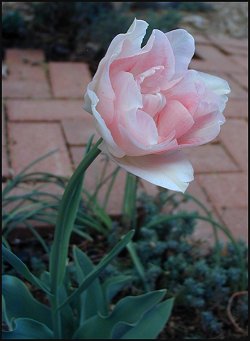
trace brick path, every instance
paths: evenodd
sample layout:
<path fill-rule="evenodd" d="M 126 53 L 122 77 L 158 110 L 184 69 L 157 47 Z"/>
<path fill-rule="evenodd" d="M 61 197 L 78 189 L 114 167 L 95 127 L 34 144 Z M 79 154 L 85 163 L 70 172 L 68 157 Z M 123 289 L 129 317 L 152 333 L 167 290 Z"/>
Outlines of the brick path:
<path fill-rule="evenodd" d="M 35 166 L 33 170 L 52 172 L 56 174 L 69 176 L 81 158 L 88 139 L 95 130 L 90 116 L 82 108 L 84 90 L 91 78 L 88 67 L 85 63 L 59 62 L 45 62 L 43 53 L 39 50 L 28 50 L 8 49 L 6 53 L 5 63 L 9 72 L 7 78 L 3 80 L 3 105 L 2 166 L 3 182 L 18 172 L 30 162 L 39 156 L 57 147 L 59 151 Z M 191 67 L 197 70 L 208 72 L 222 77 L 228 80 L 232 91 L 225 113 L 227 120 L 218 138 L 212 143 L 190 150 L 189 154 L 195 170 L 195 179 L 187 191 L 194 195 L 205 204 L 210 211 L 222 222 L 228 226 L 236 237 L 247 238 L 247 143 L 248 136 L 247 129 L 248 118 L 247 109 L 248 102 L 247 93 L 248 88 L 247 69 L 247 41 L 233 39 L 196 36 L 196 58 L 192 62 Z M 110 214 L 119 214 L 121 209 L 125 172 L 120 171 L 108 208 Z M 86 186 L 90 191 L 94 188 L 98 174 L 104 162 L 102 157 L 91 166 L 86 178 Z M 197 236 L 211 238 L 211 227 L 205 222 L 198 224 Z M 156 188 L 143 181 L 143 188 L 150 193 L 156 193 Z M 188 203 L 183 208 L 190 210 L 197 208 L 194 204 Z M 112 171 L 116 167 L 109 163 L 108 170 Z M 104 199 L 104 190 L 100 195 L 100 199 Z"/>

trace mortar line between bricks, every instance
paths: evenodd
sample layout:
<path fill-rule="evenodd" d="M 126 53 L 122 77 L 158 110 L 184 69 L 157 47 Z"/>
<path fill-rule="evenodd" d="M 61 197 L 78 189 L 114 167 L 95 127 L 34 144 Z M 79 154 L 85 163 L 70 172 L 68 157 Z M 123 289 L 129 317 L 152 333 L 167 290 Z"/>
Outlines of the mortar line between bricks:
<path fill-rule="evenodd" d="M 73 156 L 71 152 L 69 142 L 68 144 L 67 139 L 62 123 L 62 121 L 59 121 L 60 129 L 65 142 L 65 146 L 67 150 L 68 154 L 71 164 L 72 170 L 74 170 L 76 168 L 74 163 Z"/>
<path fill-rule="evenodd" d="M 222 170 L 205 171 L 195 171 L 196 175 L 208 175 L 212 174 L 217 175 L 226 173 L 224 174 L 240 173 L 244 173 L 244 170 L 243 170 L 239 168 L 238 170 L 226 170 L 220 171 Z M 236 166 L 238 166 L 237 164 Z"/>
<path fill-rule="evenodd" d="M 63 101 L 67 102 L 68 101 L 83 101 L 83 98 L 81 97 L 13 97 L 3 96 L 4 101 L 5 100 L 12 101 L 22 101 L 35 102 L 44 101 L 44 100 L 48 101 L 48 100 L 52 102 Z"/>
<path fill-rule="evenodd" d="M 50 78 L 49 67 L 47 62 L 44 62 L 43 65 L 43 69 L 44 67 L 45 74 L 48 84 L 51 97 L 52 99 L 54 96 L 52 89 L 52 86 Z"/>
<path fill-rule="evenodd" d="M 228 155 L 228 156 L 238 168 L 240 172 L 244 172 L 244 169 L 242 169 L 240 164 L 238 163 L 234 157 L 226 147 L 221 139 L 220 143 L 219 143 L 224 150 L 226 155 Z M 224 172 L 225 171 L 221 172 L 224 173 Z M 232 172 L 236 172 L 234 171 L 232 171 Z M 227 170 L 226 172 L 228 172 Z M 231 170 L 230 172 L 231 174 Z"/>
<path fill-rule="evenodd" d="M 234 72 L 230 74 L 230 73 L 227 72 L 225 73 L 227 77 L 228 77 L 238 85 L 245 91 L 248 92 L 248 88 L 241 84 L 237 79 L 237 78 L 238 77 L 234 78 Z M 242 74 L 244 75 L 244 73 L 239 73 Z"/>
<path fill-rule="evenodd" d="M 223 142 L 222 140 L 221 143 L 220 143 L 222 147 L 228 155 L 232 160 L 237 167 L 239 168 L 240 172 L 240 173 L 244 173 L 245 171 L 235 158 L 233 154 L 231 153 Z M 223 171 L 222 173 L 224 173 Z M 232 173 L 234 173 L 233 171 Z M 238 171 L 237 173 L 239 173 Z"/>
<path fill-rule="evenodd" d="M 32 96 L 26 97 L 12 97 L 4 96 L 2 97 L 6 100 L 20 100 L 27 101 L 25 100 L 32 101 L 36 101 L 49 100 L 53 101 L 62 100 L 66 101 L 73 100 L 73 101 L 76 100 L 80 101 L 80 99 L 83 103 L 83 96 L 79 97 L 78 96 L 74 97 L 64 97 L 60 96 L 56 97 L 55 96 L 45 97 L 30 97 Z"/>
<path fill-rule="evenodd" d="M 50 120 L 46 119 L 42 120 L 41 119 L 37 120 L 33 119 L 24 119 L 20 120 L 16 119 L 10 119 L 9 121 L 10 123 L 14 123 L 18 124 L 23 123 L 29 124 L 30 123 L 36 124 L 37 122 L 37 124 L 44 123 L 60 123 L 61 121 L 60 119 L 56 120 L 54 119 Z"/>
<path fill-rule="evenodd" d="M 10 140 L 8 126 L 9 119 L 8 121 L 7 107 L 5 102 L 4 101 L 3 108 L 3 113 L 2 113 L 4 116 L 4 130 L 6 144 L 5 144 L 7 159 L 8 172 L 8 176 L 4 178 L 9 179 L 10 179 L 13 177 L 12 164 L 10 154 Z"/>

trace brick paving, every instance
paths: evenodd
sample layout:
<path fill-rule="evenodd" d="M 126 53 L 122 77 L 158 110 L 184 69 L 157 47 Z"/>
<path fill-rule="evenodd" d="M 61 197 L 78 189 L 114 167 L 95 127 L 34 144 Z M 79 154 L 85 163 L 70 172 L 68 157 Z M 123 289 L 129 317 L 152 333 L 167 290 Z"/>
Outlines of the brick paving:
<path fill-rule="evenodd" d="M 36 158 L 49 151 L 58 148 L 57 152 L 33 167 L 33 171 L 45 171 L 60 175 L 69 176 L 80 161 L 89 137 L 95 132 L 95 139 L 99 138 L 91 116 L 83 110 L 83 95 L 86 87 L 91 78 L 89 68 L 85 63 L 61 62 L 52 62 L 46 63 L 43 52 L 38 50 L 7 49 L 5 63 L 8 68 L 8 76 L 3 81 L 2 136 L 2 178 L 4 182 Z M 248 44 L 247 40 L 239 40 L 226 37 L 214 37 L 199 35 L 195 36 L 196 42 L 196 57 L 191 64 L 191 68 L 220 76 L 226 79 L 230 84 L 232 91 L 225 111 L 226 121 L 218 138 L 211 143 L 188 151 L 189 157 L 194 166 L 195 174 L 195 180 L 190 185 L 187 192 L 193 195 L 207 207 L 219 221 L 227 225 L 235 237 L 247 240 L 247 212 L 248 208 L 247 193 L 247 170 L 248 150 L 247 146 L 248 136 L 247 126 L 248 120 L 248 99 L 247 50 Z M 110 214 L 116 215 L 120 213 L 125 182 L 125 172 L 121 170 L 117 177 L 114 188 L 107 207 Z M 85 182 L 86 188 L 92 193 L 98 181 L 98 176 L 105 163 L 102 156 L 93 164 L 86 175 Z M 213 235 L 211 227 L 208 223 L 199 221 L 195 235 L 198 238 L 211 239 Z M 157 193 L 157 188 L 142 180 L 141 188 L 152 194 Z M 181 207 L 186 210 L 202 212 L 194 203 L 188 202 Z M 105 184 L 99 194 L 100 203 L 104 200 L 107 188 Z M 113 171 L 116 166 L 112 163 L 108 163 L 107 174 Z"/>

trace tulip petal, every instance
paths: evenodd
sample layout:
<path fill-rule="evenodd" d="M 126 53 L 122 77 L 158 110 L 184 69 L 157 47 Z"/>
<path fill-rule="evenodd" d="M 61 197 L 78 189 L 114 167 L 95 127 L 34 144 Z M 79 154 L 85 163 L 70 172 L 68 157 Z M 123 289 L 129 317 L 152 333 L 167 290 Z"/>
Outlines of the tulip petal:
<path fill-rule="evenodd" d="M 105 122 L 101 116 L 96 109 L 96 106 L 99 100 L 94 92 L 90 90 L 88 90 L 88 94 L 92 104 L 91 105 L 91 110 L 96 120 L 96 127 L 98 131 L 103 138 L 106 143 L 110 153 L 119 158 L 119 157 L 123 157 L 125 155 L 124 151 L 121 150 L 115 142 L 112 136 L 110 131 L 107 127 Z"/>
<path fill-rule="evenodd" d="M 125 112 L 133 110 L 137 110 L 138 108 L 142 108 L 143 104 L 142 103 L 142 95 L 140 91 L 140 88 L 134 78 L 132 74 L 128 72 L 121 71 L 121 72 L 114 76 L 111 80 L 113 88 L 116 94 L 115 103 L 115 108 L 116 114 L 121 118 L 126 118 Z"/>
<path fill-rule="evenodd" d="M 159 30 L 155 29 L 152 33 L 146 45 L 142 49 L 142 54 L 138 58 L 136 63 L 130 71 L 135 76 L 140 74 L 156 66 L 164 66 L 165 72 L 165 76 L 166 80 L 170 80 L 174 74 L 175 63 L 174 56 L 171 46 L 165 34 Z M 145 49 L 146 53 L 143 53 Z"/>
<path fill-rule="evenodd" d="M 170 88 L 163 92 L 168 100 L 177 100 L 183 104 L 192 115 L 195 113 L 200 99 L 205 92 L 205 85 L 200 78 L 198 74 L 195 70 L 187 70 L 184 74 L 180 81 L 179 81 Z"/>
<path fill-rule="evenodd" d="M 195 44 L 194 39 L 191 34 L 189 34 L 186 30 L 182 29 L 177 29 L 166 33 L 166 35 L 172 47 L 175 59 L 175 77 L 184 72 L 188 70 L 188 66 L 194 54 L 195 48 Z"/>
<path fill-rule="evenodd" d="M 115 58 L 117 58 L 120 54 L 120 57 L 125 57 L 129 55 L 138 53 L 141 49 L 141 44 L 146 32 L 148 25 L 145 21 L 135 19 L 133 23 L 127 32 L 128 33 L 117 35 L 112 41 L 104 57 L 99 64 L 98 68 L 92 80 L 89 84 L 84 98 L 85 102 L 84 109 L 90 112 L 91 108 L 90 102 L 89 91 L 90 90 L 95 92 L 99 98 L 102 98 L 98 105 L 97 109 L 101 114 L 107 125 L 112 121 L 114 113 L 114 109 L 113 102 L 115 98 L 115 94 L 110 80 L 110 66 Z"/>
<path fill-rule="evenodd" d="M 189 182 L 193 181 L 193 170 L 192 166 L 183 153 L 179 151 L 169 154 L 149 155 L 138 157 L 132 157 L 126 156 L 122 158 L 112 158 L 116 163 L 127 171 L 155 185 L 169 189 L 177 191 L 184 192 L 188 186 Z"/>
<path fill-rule="evenodd" d="M 218 95 L 224 95 L 229 94 L 231 90 L 227 81 L 219 77 L 202 72 L 198 72 L 199 77 L 202 79 L 208 89 L 212 91 Z"/>
<path fill-rule="evenodd" d="M 147 29 L 148 23 L 142 20 L 134 19 L 133 23 L 125 34 L 120 34 L 115 37 L 110 44 L 106 53 L 105 58 L 109 59 L 110 57 L 114 55 L 121 58 L 127 57 L 133 55 L 137 53 L 141 50 L 141 45 Z"/>
<path fill-rule="evenodd" d="M 184 134 L 193 126 L 194 122 L 192 115 L 189 112 L 184 106 L 183 104 L 176 100 L 171 100 L 167 102 L 165 107 L 159 115 L 158 120 L 158 132 L 160 136 L 165 136 L 169 135 L 173 131 L 175 131 L 175 136 L 177 139 Z"/>
<path fill-rule="evenodd" d="M 196 146 L 204 144 L 209 142 L 213 140 L 219 133 L 221 124 L 223 124 L 225 120 L 224 116 L 219 112 L 214 112 L 200 117 L 196 121 L 192 128 L 185 134 L 178 139 L 178 143 L 180 147 L 191 146 Z"/>

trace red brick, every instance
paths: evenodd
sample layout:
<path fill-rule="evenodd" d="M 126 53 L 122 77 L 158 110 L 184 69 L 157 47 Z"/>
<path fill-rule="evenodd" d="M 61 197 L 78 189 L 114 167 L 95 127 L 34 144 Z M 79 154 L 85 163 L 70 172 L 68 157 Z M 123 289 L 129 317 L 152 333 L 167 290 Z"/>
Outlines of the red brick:
<path fill-rule="evenodd" d="M 235 71 L 238 72 L 240 71 L 240 67 L 233 62 L 230 58 L 221 52 L 216 48 L 212 46 L 202 45 L 198 45 L 195 53 L 201 58 L 201 62 L 202 60 L 206 62 L 206 70 L 212 70 L 224 72 L 231 72 Z"/>
<path fill-rule="evenodd" d="M 205 36 L 200 34 L 194 33 L 193 35 L 196 45 L 199 44 L 206 44 L 211 45 L 211 40 L 210 42 L 209 38 L 205 37 Z"/>
<path fill-rule="evenodd" d="M 4 146 L 2 146 L 2 177 L 8 177 L 9 175 L 9 169 L 7 157 L 6 147 Z"/>
<path fill-rule="evenodd" d="M 25 62 L 34 63 L 39 63 L 44 62 L 45 56 L 44 58 L 44 54 L 42 50 L 26 49 L 7 49 L 5 58 L 7 63 L 21 63 Z"/>
<path fill-rule="evenodd" d="M 245 89 L 244 89 L 236 82 L 232 79 L 231 74 L 223 72 L 219 72 L 219 71 L 213 74 L 224 79 L 228 82 L 231 90 L 229 97 L 231 99 L 247 99 L 248 95 Z"/>
<path fill-rule="evenodd" d="M 238 56 L 234 55 L 236 56 L 231 56 L 231 59 L 237 63 L 245 69 L 248 70 L 248 60 L 247 56 L 240 56 L 236 55 Z"/>
<path fill-rule="evenodd" d="M 7 106 L 7 110 L 8 116 L 10 121 L 59 121 L 66 118 L 84 118 L 87 114 L 83 109 L 83 101 L 77 100 L 42 100 L 9 100 L 6 102 Z"/>
<path fill-rule="evenodd" d="M 240 166 L 243 169 L 247 169 L 248 163 L 248 143 L 247 145 L 248 137 L 248 130 L 247 123 L 242 120 L 237 120 L 231 119 L 226 122 L 224 126 L 219 137 L 223 144 L 227 149 Z"/>
<path fill-rule="evenodd" d="M 123 197 L 124 193 L 126 177 L 126 172 L 121 169 L 118 174 L 115 180 L 114 186 L 110 195 L 109 200 L 107 207 L 107 212 L 112 215 L 120 215 L 122 210 Z M 93 194 L 100 179 L 105 162 L 105 155 L 101 154 L 94 161 L 87 170 L 84 181 L 84 186 L 88 191 L 90 195 Z M 71 150 L 72 155 L 75 165 L 78 165 L 83 158 L 84 148 L 80 147 L 72 147 Z M 105 197 L 109 182 L 107 182 L 100 190 L 98 197 L 98 201 L 101 206 L 103 205 Z M 116 169 L 117 165 L 111 161 L 108 161 L 108 165 L 106 175 L 105 177 L 112 173 Z"/>
<path fill-rule="evenodd" d="M 72 174 L 70 159 L 67 151 L 59 124 L 53 123 L 48 124 L 44 123 L 9 123 L 8 127 L 10 139 L 10 149 L 11 163 L 15 174 L 19 172 L 31 162 L 52 150 L 59 149 L 58 151 L 33 166 L 31 171 L 48 172 L 58 175 L 67 176 Z"/>
<path fill-rule="evenodd" d="M 234 171 L 238 170 L 238 168 L 233 161 L 227 154 L 223 148 L 219 145 L 203 145 L 205 146 L 200 146 L 196 148 L 186 150 L 185 152 L 188 156 L 190 162 L 192 163 L 195 173 L 202 173 L 221 172 L 225 172 Z"/>
<path fill-rule="evenodd" d="M 224 51 L 223 52 L 231 56 L 234 55 L 241 55 L 245 57 L 247 57 L 248 52 L 247 49 L 241 48 L 234 46 L 226 45 L 222 45 L 220 46 L 216 46 L 220 49 Z"/>
<path fill-rule="evenodd" d="M 235 73 L 231 74 L 232 79 L 234 79 L 240 86 L 245 88 L 248 89 L 248 73 Z"/>
<path fill-rule="evenodd" d="M 45 78 L 44 81 L 40 82 L 33 80 L 10 80 L 6 79 L 8 80 L 3 80 L 2 84 L 3 86 L 3 97 L 12 98 L 46 98 L 50 97 L 50 91 L 48 83 L 47 82 Z"/>
<path fill-rule="evenodd" d="M 235 119 L 242 118 L 248 118 L 248 102 L 245 98 L 245 100 L 235 99 L 229 98 L 229 100 L 226 106 L 224 114 L 226 118 L 237 118 Z M 225 124 L 225 125 L 222 127 L 227 126 L 227 120 Z"/>
<path fill-rule="evenodd" d="M 6 144 L 6 138 L 5 123 L 5 113 L 4 102 L 2 99 L 2 125 L 1 129 L 2 133 L 2 145 L 5 146 Z"/>
<path fill-rule="evenodd" d="M 43 82 L 47 82 L 46 78 L 45 69 L 41 66 L 35 66 L 27 64 L 11 64 L 8 68 L 9 71 L 7 79 L 9 81 L 32 81 Z"/>
<path fill-rule="evenodd" d="M 23 50 L 17 50 L 7 50 L 8 76 L 6 80 L 3 80 L 3 97 L 19 98 L 34 97 L 43 98 L 50 97 L 50 91 L 49 86 L 46 75 L 45 69 L 43 65 L 36 65 L 43 61 L 43 53 L 41 56 L 41 51 L 36 51 L 31 52 Z"/>
<path fill-rule="evenodd" d="M 223 44 L 224 45 L 219 45 L 215 44 L 217 48 L 223 51 L 223 53 L 224 53 L 230 56 L 235 55 L 240 55 L 245 57 L 246 59 L 248 53 L 247 49 L 243 48 L 240 48 L 236 46 L 227 45 Z"/>
<path fill-rule="evenodd" d="M 239 173 L 225 174 L 220 174 L 198 175 L 197 179 L 204 190 L 205 190 L 214 206 L 218 208 L 226 207 L 231 208 L 243 208 L 247 207 L 247 188 L 248 182 L 246 174 Z"/>
<path fill-rule="evenodd" d="M 49 69 L 52 87 L 52 92 L 55 97 L 72 98 L 83 98 L 86 88 L 91 79 L 91 76 L 87 64 L 82 63 L 60 62 L 53 62 L 49 64 Z"/>
<path fill-rule="evenodd" d="M 89 139 L 93 134 L 95 135 L 94 140 L 94 141 L 98 141 L 97 140 L 100 136 L 95 128 L 94 120 L 93 116 L 86 112 L 84 112 L 82 119 L 66 119 L 62 121 L 62 124 L 66 138 L 68 144 L 73 145 L 86 145 Z"/>
<path fill-rule="evenodd" d="M 232 208 L 228 209 L 220 210 L 219 213 L 226 226 L 230 229 L 230 231 L 236 239 L 240 239 L 245 241 L 248 242 L 248 209 L 244 208 Z"/>
<path fill-rule="evenodd" d="M 242 39 L 232 38 L 226 35 L 212 35 L 208 37 L 211 41 L 219 46 L 232 46 L 237 47 L 240 49 L 238 50 L 244 49 L 248 50 L 248 39 Z"/>
<path fill-rule="evenodd" d="M 189 69 L 193 69 L 197 71 L 199 71 L 211 73 L 211 70 L 213 71 L 212 72 L 216 73 L 216 69 L 212 69 L 211 68 L 211 62 L 206 60 L 193 58 L 191 61 L 190 66 L 189 64 Z"/>

